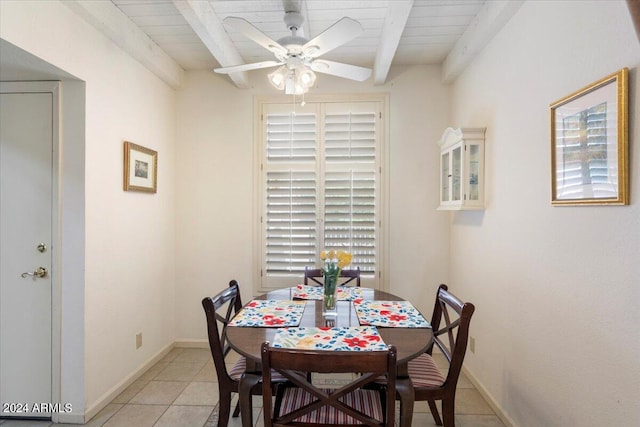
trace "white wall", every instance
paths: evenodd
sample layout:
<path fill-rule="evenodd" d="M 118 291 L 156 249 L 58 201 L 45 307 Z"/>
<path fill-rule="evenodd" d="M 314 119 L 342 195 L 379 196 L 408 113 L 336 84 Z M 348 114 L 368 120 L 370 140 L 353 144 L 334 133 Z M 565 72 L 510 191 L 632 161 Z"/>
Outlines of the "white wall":
<path fill-rule="evenodd" d="M 517 426 L 640 426 L 640 340 L 638 335 L 640 290 L 640 186 L 640 152 L 636 146 L 640 140 L 638 80 L 640 48 L 624 1 L 528 1 L 455 83 L 453 93 L 453 123 L 457 126 L 487 126 L 487 210 L 482 213 L 461 213 L 451 216 L 451 290 L 476 304 L 471 333 L 476 339 L 476 353 L 469 353 L 465 363 Z M 549 104 L 625 66 L 630 68 L 630 139 L 631 205 L 602 207 L 552 207 L 550 203 L 550 177 Z"/>
<path fill-rule="evenodd" d="M 204 71 L 186 72 L 183 87 L 178 92 L 178 125 L 176 153 L 176 226 L 177 244 L 176 267 L 176 311 L 177 337 L 187 340 L 206 339 L 206 328 L 200 302 L 204 296 L 212 295 L 226 287 L 230 279 L 238 279 L 245 301 L 253 295 L 255 277 L 253 269 L 254 198 L 255 170 L 253 132 L 253 109 L 254 95 L 281 95 L 267 84 L 265 75 L 255 72 L 251 74 L 252 90 L 237 90 L 227 77 Z M 448 247 L 447 216 L 437 211 L 438 165 L 437 141 L 448 123 L 449 105 L 449 88 L 441 84 L 439 67 L 416 66 L 392 69 L 387 84 L 378 87 L 320 75 L 310 94 L 350 94 L 368 92 L 385 92 L 390 94 L 390 142 L 389 149 L 390 185 L 389 270 L 390 290 L 415 302 L 425 313 L 430 313 L 436 286 L 447 278 Z"/>
<path fill-rule="evenodd" d="M 639 137 L 637 80 L 640 52 L 624 2 L 527 2 L 458 80 L 452 90 L 440 83 L 440 68 L 423 66 L 392 68 L 388 83 L 380 88 L 319 75 L 317 93 L 389 92 L 390 96 L 390 169 L 389 284 L 392 292 L 410 299 L 429 314 L 437 284 L 446 281 L 458 295 L 476 303 L 478 309 L 471 325 L 477 352 L 469 355 L 466 364 L 509 417 L 519 426 L 632 425 L 640 424 L 640 379 L 637 302 L 640 296 L 639 242 L 640 226 L 638 171 L 640 156 L 633 148 Z M 259 73 L 252 74 L 253 90 L 236 90 L 226 77 L 206 71 L 189 73 L 178 95 L 60 3 L 0 1 L 0 36 L 86 82 L 85 177 L 86 263 L 70 265 L 85 272 L 84 297 L 77 288 L 67 301 L 84 298 L 85 337 L 73 339 L 63 324 L 64 358 L 84 351 L 84 407 L 90 410 L 142 364 L 177 339 L 204 339 L 206 334 L 200 299 L 223 288 L 232 277 L 240 281 L 245 299 L 251 296 L 254 192 L 253 125 L 253 96 L 273 93 Z M 624 66 L 631 68 L 631 207 L 550 207 L 548 104 Z M 448 126 L 487 126 L 487 209 L 483 212 L 449 214 L 437 211 L 438 152 L 436 142 Z M 122 141 L 126 139 L 159 151 L 159 193 L 154 195 L 122 192 Z M 83 388 L 67 379 L 80 377 L 77 372 L 62 373 L 64 391 L 72 395 Z M 135 352 L 134 334 L 144 333 L 144 347 Z M 447 237 L 451 218 L 451 249 Z"/>
<path fill-rule="evenodd" d="M 0 5 L 0 37 L 86 82 L 86 132 L 84 136 L 84 166 L 70 165 L 76 170 L 85 170 L 85 176 L 71 176 L 65 181 L 63 198 L 84 199 L 86 229 L 71 233 L 82 233 L 86 243 L 84 250 L 85 262 L 67 259 L 63 261 L 63 268 L 84 271 L 85 283 L 78 286 L 62 283 L 63 301 L 80 305 L 72 308 L 63 306 L 63 316 L 72 310 L 79 315 L 62 324 L 63 348 L 62 399 L 84 394 L 84 402 L 73 401 L 74 412 L 92 411 L 143 364 L 175 341 L 174 294 L 174 165 L 175 93 L 165 84 L 62 4 L 55 1 L 28 2 L 2 1 Z M 158 151 L 158 193 L 154 195 L 122 191 L 123 147 L 124 139 Z M 63 219 L 63 247 L 67 227 L 82 227 L 82 220 L 75 224 L 70 216 Z M 74 159 L 74 153 L 63 150 L 63 169 Z M 134 335 L 143 332 L 143 347 L 136 351 Z M 78 365 L 71 369 L 69 361 L 84 360 L 86 366 Z M 76 336 L 82 329 L 77 326 L 83 322 L 85 326 L 83 338 Z"/>

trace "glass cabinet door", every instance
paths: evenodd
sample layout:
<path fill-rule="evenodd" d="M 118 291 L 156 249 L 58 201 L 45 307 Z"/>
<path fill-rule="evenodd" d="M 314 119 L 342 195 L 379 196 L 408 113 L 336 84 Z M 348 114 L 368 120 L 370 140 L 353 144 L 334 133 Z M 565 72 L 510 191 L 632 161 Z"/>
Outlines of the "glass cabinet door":
<path fill-rule="evenodd" d="M 462 198 L 461 173 L 462 149 L 461 145 L 452 150 L 452 169 L 451 174 L 452 184 L 452 201 L 460 201 Z"/>
<path fill-rule="evenodd" d="M 480 160 L 480 149 L 479 145 L 475 144 L 469 144 L 468 148 L 469 164 L 469 171 L 468 178 L 469 176 L 468 189 L 468 200 L 474 201 L 478 201 L 480 196 L 479 186 Z"/>
<path fill-rule="evenodd" d="M 441 157 L 441 202 L 448 202 L 450 199 L 450 181 L 451 177 L 449 164 L 450 164 L 450 152 L 444 152 Z"/>

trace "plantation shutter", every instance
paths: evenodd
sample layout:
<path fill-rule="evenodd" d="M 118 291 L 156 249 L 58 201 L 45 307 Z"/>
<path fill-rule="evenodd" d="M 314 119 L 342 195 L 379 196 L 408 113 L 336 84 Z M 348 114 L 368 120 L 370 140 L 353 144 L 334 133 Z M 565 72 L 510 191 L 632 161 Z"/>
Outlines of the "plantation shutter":
<path fill-rule="evenodd" d="M 266 163 L 265 184 L 266 204 L 263 219 L 265 223 L 265 260 L 266 274 L 271 276 L 298 274 L 304 270 L 304 265 L 313 264 L 317 250 L 317 183 L 316 164 L 317 142 L 317 115 L 313 112 L 292 114 L 291 109 L 289 105 L 282 112 L 275 108 L 264 116 L 266 131 Z"/>
<path fill-rule="evenodd" d="M 325 131 L 325 158 L 326 166 L 324 190 L 324 247 L 343 249 L 351 252 L 354 256 L 352 264 L 359 267 L 363 273 L 375 274 L 376 262 L 376 238 L 377 234 L 376 217 L 377 205 L 376 188 L 378 164 L 376 160 L 377 146 L 376 124 L 377 112 L 369 105 L 345 105 L 328 107 L 325 117 L 324 127 Z"/>
<path fill-rule="evenodd" d="M 350 268 L 360 267 L 363 280 L 369 276 L 370 286 L 375 286 L 379 266 L 380 218 L 380 139 L 379 134 L 380 108 L 378 102 L 330 103 L 316 103 L 308 102 L 305 107 L 289 104 L 264 104 L 262 110 L 262 155 L 261 180 L 262 184 L 261 243 L 261 287 L 265 289 L 301 283 L 305 266 L 317 267 L 321 249 L 343 249 L 354 255 Z"/>

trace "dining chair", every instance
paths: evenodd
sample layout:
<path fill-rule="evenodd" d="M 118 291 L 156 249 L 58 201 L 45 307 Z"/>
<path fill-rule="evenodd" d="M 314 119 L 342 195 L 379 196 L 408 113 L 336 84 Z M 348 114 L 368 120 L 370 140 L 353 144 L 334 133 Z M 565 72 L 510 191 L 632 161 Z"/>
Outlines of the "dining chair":
<path fill-rule="evenodd" d="M 219 394 L 219 408 L 218 427 L 227 427 L 230 413 L 232 393 L 238 393 L 240 380 L 245 371 L 246 365 L 246 359 L 243 355 L 234 363 L 230 370 L 226 368 L 225 359 L 231 350 L 230 346 L 226 338 L 226 329 L 228 324 L 233 317 L 242 307 L 239 285 L 236 280 L 231 280 L 228 288 L 212 297 L 206 297 L 201 301 L 206 315 L 209 344 L 217 375 Z M 262 389 L 259 385 L 261 378 L 253 375 L 247 377 L 252 394 L 262 394 Z M 237 404 L 233 416 L 238 417 L 240 408 Z M 274 381 L 283 381 L 282 377 Z"/>
<path fill-rule="evenodd" d="M 408 362 L 408 373 L 413 385 L 415 401 L 427 401 L 436 425 L 447 427 L 455 427 L 454 415 L 456 388 L 466 351 L 469 332 L 470 321 L 475 309 L 474 305 L 468 302 L 463 302 L 448 291 L 448 287 L 442 283 L 438 289 L 431 322 L 433 333 L 433 340 L 426 352 Z M 437 367 L 432 355 L 434 344 L 441 351 L 449 366 L 445 376 Z M 406 411 L 413 411 L 409 404 L 403 404 L 403 398 L 399 395 L 401 419 L 412 415 Z M 442 401 L 442 418 L 441 420 L 435 401 Z"/>
<path fill-rule="evenodd" d="M 395 347 L 391 346 L 385 351 L 338 351 L 274 348 L 267 341 L 261 345 L 262 369 L 264 427 L 324 425 L 325 426 L 362 425 L 373 427 L 392 427 L 395 419 L 395 386 L 397 353 Z M 354 373 L 351 381 L 336 389 L 324 389 L 308 381 L 305 372 L 324 373 Z M 272 371 L 279 373 L 290 381 L 278 387 L 274 406 L 268 385 L 272 379 Z M 375 380 L 381 375 L 385 375 L 388 380 L 385 387 L 376 387 Z"/>
<path fill-rule="evenodd" d="M 355 281 L 355 285 L 359 287 L 361 286 L 360 267 L 356 267 L 355 269 L 344 269 L 340 271 L 340 279 L 338 285 L 343 286 Z M 322 287 L 323 283 L 322 276 L 323 278 L 323 273 L 321 269 L 311 269 L 305 266 L 304 285 L 309 285 L 309 281 L 313 285 L 318 285 Z"/>

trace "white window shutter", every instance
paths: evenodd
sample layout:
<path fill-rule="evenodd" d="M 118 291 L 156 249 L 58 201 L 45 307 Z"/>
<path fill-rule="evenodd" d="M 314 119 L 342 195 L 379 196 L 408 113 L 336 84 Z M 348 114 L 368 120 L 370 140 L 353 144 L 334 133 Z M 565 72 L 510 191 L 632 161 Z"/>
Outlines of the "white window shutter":
<path fill-rule="evenodd" d="M 317 140 L 316 129 L 316 114 L 311 114 L 274 113 L 276 114 L 268 114 L 266 118 L 267 136 L 266 140 L 267 162 L 315 161 Z"/>
<path fill-rule="evenodd" d="M 350 163 L 354 162 L 368 162 L 375 165 L 376 157 L 376 114 L 374 111 L 366 112 L 355 112 L 346 111 L 339 113 L 327 113 L 325 117 L 325 158 L 326 162 Z"/>
<path fill-rule="evenodd" d="M 325 194 L 324 201 L 325 205 L 324 220 L 324 244 L 326 248 L 340 249 L 351 252 L 353 256 L 352 265 L 360 268 L 362 273 L 374 274 L 376 265 L 376 181 L 375 172 L 343 171 L 345 172 L 327 172 L 325 176 Z"/>
<path fill-rule="evenodd" d="M 380 259 L 380 214 L 381 210 L 380 155 L 380 102 L 308 102 L 304 108 L 297 106 L 294 112 L 291 104 L 264 104 L 262 108 L 263 127 L 261 187 L 262 201 L 261 256 L 262 260 L 261 287 L 266 289 L 294 284 L 302 281 L 305 266 L 319 266 L 319 254 L 322 249 L 343 249 L 354 255 L 350 268 L 359 267 L 364 278 L 375 287 Z"/>
<path fill-rule="evenodd" d="M 313 172 L 282 171 L 266 172 L 266 269 L 268 275 L 279 274 L 299 274 L 304 271 L 304 265 L 312 265 L 315 260 L 316 252 L 317 230 L 316 178 Z"/>
<path fill-rule="evenodd" d="M 318 237 L 317 226 L 317 175 L 316 171 L 317 155 L 317 114 L 313 111 L 294 114 L 288 106 L 273 106 L 265 115 L 265 135 L 263 183 L 264 204 L 263 221 L 264 242 L 263 249 L 263 267 L 267 277 L 293 276 L 301 276 L 305 266 L 314 264 L 316 258 Z"/>

